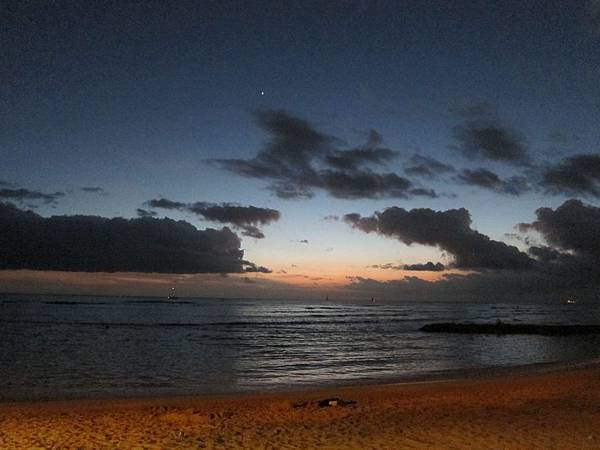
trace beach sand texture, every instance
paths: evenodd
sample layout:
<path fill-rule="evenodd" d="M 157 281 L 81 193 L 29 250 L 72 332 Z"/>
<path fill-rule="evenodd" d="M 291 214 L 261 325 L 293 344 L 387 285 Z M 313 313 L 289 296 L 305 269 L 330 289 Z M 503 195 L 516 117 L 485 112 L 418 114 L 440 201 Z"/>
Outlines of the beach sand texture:
<path fill-rule="evenodd" d="M 582 368 L 564 368 L 541 372 L 495 375 L 482 378 L 438 382 L 347 388 L 276 394 L 113 400 L 94 400 L 1 404 L 0 409 L 0 449 L 180 449 L 184 448 L 255 449 L 310 448 L 331 449 L 344 448 L 367 449 L 442 448 L 466 449 L 596 449 L 600 448 L 600 365 L 592 365 Z M 334 396 L 356 404 L 319 407 L 317 401 Z"/>

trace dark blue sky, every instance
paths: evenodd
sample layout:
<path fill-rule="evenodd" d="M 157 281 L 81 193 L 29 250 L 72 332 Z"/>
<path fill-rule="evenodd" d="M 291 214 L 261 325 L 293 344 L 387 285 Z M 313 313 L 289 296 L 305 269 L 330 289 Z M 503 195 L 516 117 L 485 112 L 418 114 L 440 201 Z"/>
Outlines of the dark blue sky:
<path fill-rule="evenodd" d="M 579 2 L 540 1 L 404 2 L 394 1 L 230 2 L 36 2 L 10 1 L 2 4 L 0 132 L 0 180 L 12 189 L 66 194 L 52 201 L 25 200 L 5 193 L 5 200 L 33 208 L 40 214 L 85 214 L 132 217 L 152 199 L 165 198 L 180 202 L 229 202 L 279 210 L 282 218 L 265 228 L 266 239 L 242 238 L 247 258 L 278 270 L 305 265 L 304 274 L 319 272 L 324 261 L 338 266 L 332 278 L 357 275 L 365 266 L 393 262 L 453 261 L 440 245 L 409 246 L 359 232 L 338 221 L 322 221 L 325 216 L 357 212 L 365 216 L 389 207 L 447 209 L 465 207 L 470 213 L 473 228 L 490 237 L 505 242 L 517 223 L 534 221 L 537 207 L 557 207 L 571 197 L 597 205 L 599 173 L 588 171 L 589 187 L 577 186 L 571 174 L 547 175 L 568 163 L 574 172 L 582 164 L 568 160 L 577 155 L 598 155 L 600 147 L 600 6 L 597 1 Z M 251 161 L 281 136 L 271 122 L 257 125 L 256 111 L 284 111 L 283 120 L 306 120 L 312 129 L 338 139 L 334 149 L 322 150 L 326 155 L 364 145 L 371 128 L 384 138 L 381 146 L 399 153 L 367 173 L 393 173 L 409 180 L 413 188 L 436 191 L 436 196 L 391 191 L 388 185 L 378 191 L 359 191 L 365 187 L 341 186 L 322 165 L 312 181 L 282 175 L 249 177 L 216 160 Z M 425 176 L 407 173 L 415 154 L 453 167 L 454 171 Z M 273 185 L 282 181 L 311 190 L 312 199 L 292 200 L 275 195 Z M 185 219 L 199 227 L 214 226 L 215 221 L 182 208 L 159 211 L 159 215 Z M 521 159 L 499 155 L 510 146 L 527 154 Z M 81 187 L 102 187 L 102 192 L 82 192 Z M 306 238 L 312 245 L 297 245 Z"/>

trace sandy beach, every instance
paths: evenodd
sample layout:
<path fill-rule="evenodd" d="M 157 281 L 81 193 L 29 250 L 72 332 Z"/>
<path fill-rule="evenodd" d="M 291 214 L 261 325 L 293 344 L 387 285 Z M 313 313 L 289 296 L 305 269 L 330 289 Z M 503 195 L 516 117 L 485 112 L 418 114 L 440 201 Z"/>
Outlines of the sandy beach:
<path fill-rule="evenodd" d="M 354 387 L 289 393 L 193 397 L 64 401 L 25 403 L 7 403 L 0 405 L 0 449 L 76 449 L 273 448 L 477 448 L 518 448 L 525 449 L 538 448 L 591 449 L 600 447 L 600 364 L 591 363 L 582 366 L 548 368 L 489 375 L 483 377 L 377 386 Z M 336 406 L 319 406 L 318 402 L 333 397 L 340 398 Z"/>

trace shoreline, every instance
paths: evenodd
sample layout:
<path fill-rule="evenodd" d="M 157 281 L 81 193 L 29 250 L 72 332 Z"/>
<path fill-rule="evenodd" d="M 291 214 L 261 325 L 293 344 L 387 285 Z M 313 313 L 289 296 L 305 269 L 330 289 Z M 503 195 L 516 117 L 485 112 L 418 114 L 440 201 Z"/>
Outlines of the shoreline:
<path fill-rule="evenodd" d="M 268 448 L 448 448 L 598 448 L 600 444 L 600 367 L 600 360 L 582 361 L 513 369 L 499 373 L 460 378 L 276 392 L 248 393 L 222 395 L 95 399 L 0 403 L 0 447 L 5 448 Z M 338 406 L 318 407 L 318 401 L 333 397 L 342 399 Z M 345 405 L 342 401 L 357 402 Z"/>

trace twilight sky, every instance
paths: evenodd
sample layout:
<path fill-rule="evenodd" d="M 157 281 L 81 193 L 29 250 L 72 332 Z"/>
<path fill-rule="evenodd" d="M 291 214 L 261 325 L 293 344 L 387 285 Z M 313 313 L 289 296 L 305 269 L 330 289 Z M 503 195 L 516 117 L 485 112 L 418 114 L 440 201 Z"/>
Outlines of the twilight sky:
<path fill-rule="evenodd" d="M 0 87 L 0 291 L 165 295 L 175 285 L 181 295 L 203 296 L 396 298 L 401 299 L 499 299 L 598 298 L 600 268 L 600 2 L 520 1 L 380 1 L 220 2 L 47 2 L 7 1 L 1 6 Z"/>

